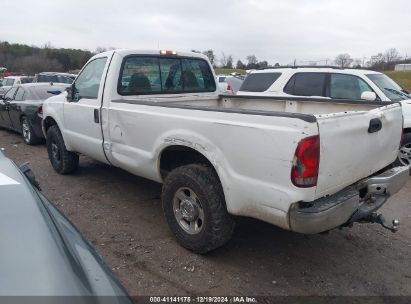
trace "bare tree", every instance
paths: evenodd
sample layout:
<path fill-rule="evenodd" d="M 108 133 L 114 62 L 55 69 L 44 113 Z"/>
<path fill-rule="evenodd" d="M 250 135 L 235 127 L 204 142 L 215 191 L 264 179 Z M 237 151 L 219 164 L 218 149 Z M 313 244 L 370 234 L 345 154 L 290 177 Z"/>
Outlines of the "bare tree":
<path fill-rule="evenodd" d="M 384 55 L 386 63 L 389 64 L 397 60 L 399 60 L 400 56 L 399 52 L 394 48 L 389 48 L 391 49 L 386 50 Z"/>
<path fill-rule="evenodd" d="M 207 56 L 210 62 L 214 67 L 215 64 L 215 58 L 216 60 L 214 53 L 214 52 L 211 48 L 210 50 L 204 51 L 203 54 Z"/>
<path fill-rule="evenodd" d="M 233 59 L 232 55 L 230 55 L 227 57 L 226 68 L 231 68 L 229 69 L 233 68 Z"/>
<path fill-rule="evenodd" d="M 236 64 L 236 68 L 239 69 L 246 69 L 246 65 L 240 60 L 238 60 Z"/>
<path fill-rule="evenodd" d="M 221 67 L 224 67 L 222 68 L 226 67 L 227 63 L 227 57 L 223 51 L 222 54 L 220 61 Z"/>
<path fill-rule="evenodd" d="M 248 62 L 246 67 L 249 69 L 255 69 L 258 62 L 258 61 L 255 55 L 248 55 L 246 58 Z"/>
<path fill-rule="evenodd" d="M 376 54 L 378 55 L 371 56 L 370 60 L 367 63 L 367 65 L 373 69 L 379 70 L 383 70 L 385 66 L 385 59 L 383 54 L 381 53 Z"/>
<path fill-rule="evenodd" d="M 334 60 L 336 64 L 342 68 L 348 67 L 352 64 L 353 60 L 349 54 L 345 53 L 343 54 L 339 54 Z"/>
<path fill-rule="evenodd" d="M 361 68 L 362 64 L 362 59 L 358 58 L 357 58 L 353 60 L 353 64 L 354 68 Z"/>
<path fill-rule="evenodd" d="M 385 69 L 389 70 L 394 68 L 394 63 L 399 60 L 400 60 L 400 55 L 398 51 L 394 48 L 389 48 L 391 49 L 386 50 L 384 54 L 386 66 L 385 65 Z"/>

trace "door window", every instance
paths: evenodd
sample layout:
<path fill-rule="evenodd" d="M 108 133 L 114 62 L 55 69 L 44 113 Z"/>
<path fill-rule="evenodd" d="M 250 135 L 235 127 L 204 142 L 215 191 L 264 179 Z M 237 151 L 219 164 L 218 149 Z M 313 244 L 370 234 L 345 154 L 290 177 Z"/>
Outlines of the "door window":
<path fill-rule="evenodd" d="M 79 100 L 83 98 L 92 99 L 97 99 L 102 76 L 107 59 L 106 57 L 102 58 L 99 58 L 92 61 L 84 68 L 77 78 L 74 84 L 74 100 Z"/>
<path fill-rule="evenodd" d="M 357 76 L 344 74 L 338 74 L 334 73 L 336 74 L 331 74 L 330 85 L 330 97 L 338 99 L 349 99 L 360 100 L 363 92 L 367 91 L 374 92 L 367 83 Z"/>
<path fill-rule="evenodd" d="M 315 73 L 309 72 L 307 73 L 297 73 L 292 77 L 284 88 L 284 92 L 291 95 L 302 96 L 324 96 L 324 90 L 325 86 L 326 74 L 324 73 Z"/>

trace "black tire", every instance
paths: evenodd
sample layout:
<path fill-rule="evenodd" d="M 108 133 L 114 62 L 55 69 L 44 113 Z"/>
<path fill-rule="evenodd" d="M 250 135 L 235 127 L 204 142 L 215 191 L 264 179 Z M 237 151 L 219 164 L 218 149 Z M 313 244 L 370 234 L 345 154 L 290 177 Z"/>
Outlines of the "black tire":
<path fill-rule="evenodd" d="M 164 182 L 162 192 L 162 204 L 166 219 L 171 230 L 174 234 L 178 242 L 184 247 L 196 253 L 204 254 L 223 245 L 228 242 L 232 235 L 234 228 L 234 219 L 227 213 L 223 190 L 217 175 L 212 168 L 206 166 L 201 164 L 191 164 L 176 168 L 168 174 Z M 175 196 L 179 190 L 188 188 L 194 192 L 194 193 L 203 217 L 201 221 L 200 231 L 193 234 L 188 232 L 181 224 L 183 219 L 178 220 L 174 210 Z M 182 200 L 178 204 L 182 205 Z"/>
<path fill-rule="evenodd" d="M 394 163 L 395 166 L 411 166 L 411 133 L 407 133 L 403 135 L 403 138 L 399 153 L 399 155 L 397 159 Z"/>
<path fill-rule="evenodd" d="M 33 145 L 37 144 L 41 142 L 41 138 L 40 138 L 35 134 L 31 125 L 27 117 L 25 116 L 24 115 L 21 119 L 21 131 L 24 142 L 29 145 Z"/>
<path fill-rule="evenodd" d="M 54 125 L 49 128 L 47 132 L 46 141 L 47 149 L 50 161 L 55 171 L 60 174 L 68 174 L 74 172 L 78 167 L 79 160 L 79 156 L 75 153 L 68 151 L 65 146 L 64 140 L 59 129 L 57 125 Z"/>

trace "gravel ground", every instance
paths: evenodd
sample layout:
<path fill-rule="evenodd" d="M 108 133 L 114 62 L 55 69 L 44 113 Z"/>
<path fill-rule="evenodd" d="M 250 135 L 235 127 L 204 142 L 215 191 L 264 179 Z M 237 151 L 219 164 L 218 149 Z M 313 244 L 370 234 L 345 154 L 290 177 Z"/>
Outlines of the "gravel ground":
<path fill-rule="evenodd" d="M 177 244 L 169 230 L 162 213 L 160 198 L 161 185 L 135 176 L 116 168 L 109 167 L 85 157 L 80 157 L 80 169 L 73 175 L 61 176 L 54 172 L 49 162 L 45 145 L 27 146 L 19 135 L 0 129 L 0 147 L 5 148 L 5 153 L 19 165 L 28 161 L 42 187 L 44 193 L 84 234 L 115 272 L 131 295 L 279 295 L 411 295 L 411 177 L 404 189 L 393 197 L 382 209 L 388 219 L 395 217 L 401 220 L 400 231 L 394 234 L 375 224 L 357 224 L 351 229 L 336 230 L 324 235 L 306 236 L 282 230 L 266 223 L 250 219 L 238 219 L 233 239 L 224 247 L 204 256 L 194 254 L 182 248 Z"/>

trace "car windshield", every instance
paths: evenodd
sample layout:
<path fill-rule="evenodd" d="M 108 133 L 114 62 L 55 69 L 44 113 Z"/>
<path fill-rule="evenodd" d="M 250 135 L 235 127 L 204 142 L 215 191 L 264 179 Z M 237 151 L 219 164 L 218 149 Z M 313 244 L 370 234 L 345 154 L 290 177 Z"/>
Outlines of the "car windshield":
<path fill-rule="evenodd" d="M 387 76 L 383 74 L 367 74 L 366 76 L 376 85 L 377 85 L 379 89 L 383 91 L 384 93 L 390 100 L 395 101 L 410 99 L 411 99 L 411 96 L 404 91 L 403 90 L 399 85 L 390 78 Z"/>

